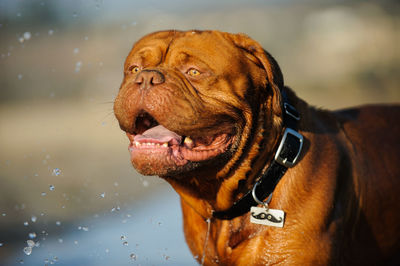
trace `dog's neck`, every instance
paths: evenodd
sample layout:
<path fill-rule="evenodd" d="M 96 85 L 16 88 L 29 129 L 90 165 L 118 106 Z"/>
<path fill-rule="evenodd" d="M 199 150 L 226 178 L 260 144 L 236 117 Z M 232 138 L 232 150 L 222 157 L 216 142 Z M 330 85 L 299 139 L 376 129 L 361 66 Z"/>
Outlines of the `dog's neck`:
<path fill-rule="evenodd" d="M 188 174 L 182 179 L 165 178 L 167 180 L 186 203 L 196 212 L 205 219 L 211 218 L 213 211 L 223 210 L 227 209 L 253 187 L 255 182 L 269 165 L 272 160 L 275 153 L 279 138 L 283 131 L 283 126 L 272 112 L 271 103 L 272 102 L 268 101 L 260 107 L 258 118 L 253 119 L 246 122 L 255 124 L 252 132 L 245 132 L 244 137 L 246 138 L 242 145 L 241 150 L 247 150 L 242 155 L 230 160 L 223 168 L 208 168 L 200 173 L 196 170 L 196 174 Z"/>

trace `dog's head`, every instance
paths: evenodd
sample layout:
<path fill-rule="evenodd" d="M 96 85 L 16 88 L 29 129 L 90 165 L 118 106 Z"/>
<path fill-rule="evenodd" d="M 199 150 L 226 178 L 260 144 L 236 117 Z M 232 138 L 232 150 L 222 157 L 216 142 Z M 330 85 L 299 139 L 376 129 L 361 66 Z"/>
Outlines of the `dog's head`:
<path fill-rule="evenodd" d="M 124 78 L 118 95 L 115 101 L 114 110 L 120 125 L 130 140 L 131 162 L 139 172 L 146 175 L 175 176 L 217 162 L 232 166 L 245 151 L 261 126 L 267 131 L 280 123 L 281 112 L 280 89 L 284 86 L 281 71 L 275 61 L 259 44 L 243 34 L 232 34 L 214 31 L 164 31 L 150 34 L 144 37 L 134 45 L 125 62 L 124 69 Z M 260 116 L 262 110 L 267 113 Z"/>

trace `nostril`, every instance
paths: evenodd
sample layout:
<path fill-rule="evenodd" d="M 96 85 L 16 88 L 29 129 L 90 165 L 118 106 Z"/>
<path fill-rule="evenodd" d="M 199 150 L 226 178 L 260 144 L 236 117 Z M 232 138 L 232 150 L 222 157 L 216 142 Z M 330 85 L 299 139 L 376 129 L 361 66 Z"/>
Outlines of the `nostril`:
<path fill-rule="evenodd" d="M 138 84 L 142 84 L 144 80 L 144 77 L 142 75 L 138 75 L 135 80 L 134 82 Z"/>
<path fill-rule="evenodd" d="M 134 82 L 142 86 L 141 87 L 141 88 L 146 89 L 152 86 L 158 85 L 163 83 L 165 82 L 165 78 L 163 74 L 160 72 L 156 70 L 144 70 L 140 73 L 139 73 Z"/>
<path fill-rule="evenodd" d="M 165 82 L 165 78 L 163 74 L 162 73 L 158 71 L 156 71 L 152 72 L 153 75 L 151 77 L 151 81 L 149 82 L 153 85 L 161 84 Z"/>

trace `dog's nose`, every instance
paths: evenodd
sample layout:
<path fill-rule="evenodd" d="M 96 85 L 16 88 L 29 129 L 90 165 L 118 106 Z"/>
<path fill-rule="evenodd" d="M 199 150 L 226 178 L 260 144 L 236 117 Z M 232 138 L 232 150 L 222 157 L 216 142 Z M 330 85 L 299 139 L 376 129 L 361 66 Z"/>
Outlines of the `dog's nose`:
<path fill-rule="evenodd" d="M 165 78 L 163 74 L 159 71 L 157 70 L 144 70 L 140 73 L 139 73 L 134 82 L 137 84 L 139 84 L 141 89 L 147 89 L 155 85 L 157 85 L 161 84 L 165 82 Z"/>

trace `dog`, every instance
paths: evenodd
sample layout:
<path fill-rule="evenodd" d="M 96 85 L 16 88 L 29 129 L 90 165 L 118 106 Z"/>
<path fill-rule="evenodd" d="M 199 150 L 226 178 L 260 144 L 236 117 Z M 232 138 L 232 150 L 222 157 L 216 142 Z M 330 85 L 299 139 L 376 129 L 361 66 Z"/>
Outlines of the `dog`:
<path fill-rule="evenodd" d="M 371 105 L 335 111 L 323 110 L 310 106 L 285 85 L 280 67 L 272 56 L 255 41 L 244 34 L 233 34 L 216 31 L 182 31 L 170 30 L 152 33 L 141 38 L 133 47 L 124 63 L 124 78 L 114 104 L 114 112 L 120 126 L 130 140 L 129 149 L 133 166 L 143 175 L 156 175 L 166 180 L 180 196 L 186 242 L 197 261 L 205 265 L 393 265 L 400 263 L 400 105 Z"/>

